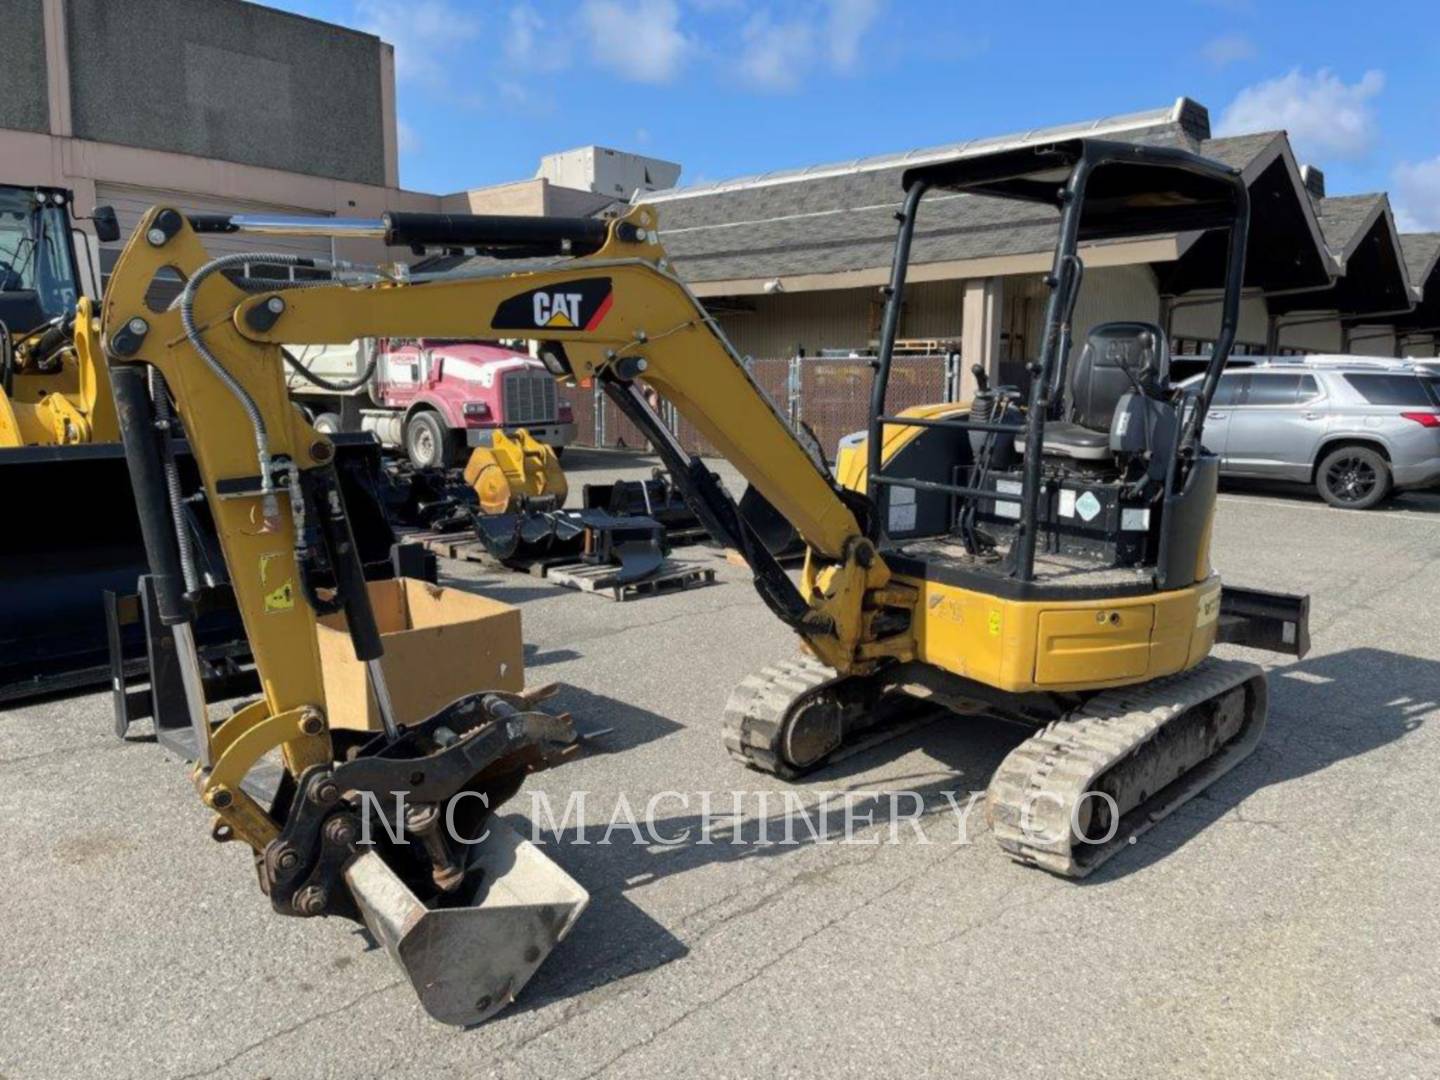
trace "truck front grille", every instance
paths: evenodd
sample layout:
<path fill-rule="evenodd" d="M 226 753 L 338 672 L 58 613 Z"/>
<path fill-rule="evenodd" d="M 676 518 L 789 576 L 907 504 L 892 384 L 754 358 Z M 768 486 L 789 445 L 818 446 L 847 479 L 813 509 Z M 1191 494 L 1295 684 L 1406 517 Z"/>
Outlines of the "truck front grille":
<path fill-rule="evenodd" d="M 506 427 L 542 423 L 554 423 L 557 417 L 557 390 L 555 377 L 542 370 L 528 369 L 506 372 L 503 376 L 503 402 L 504 414 L 502 422 Z"/>

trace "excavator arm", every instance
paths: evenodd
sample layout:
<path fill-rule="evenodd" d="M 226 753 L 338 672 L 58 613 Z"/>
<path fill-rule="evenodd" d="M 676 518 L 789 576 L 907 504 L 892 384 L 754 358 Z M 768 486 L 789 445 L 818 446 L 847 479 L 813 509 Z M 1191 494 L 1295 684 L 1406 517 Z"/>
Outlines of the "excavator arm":
<path fill-rule="evenodd" d="M 207 254 L 203 233 L 242 231 L 241 218 L 189 218 L 168 207 L 147 213 L 116 264 L 101 319 L 107 363 L 162 621 L 175 631 L 199 753 L 194 779 L 203 802 L 215 812 L 214 838 L 243 841 L 253 850 L 263 890 L 282 915 L 361 917 L 406 971 L 429 1012 L 450 1022 L 472 1023 L 505 1006 L 578 916 L 585 892 L 488 813 L 574 734 L 524 697 L 481 691 L 414 725 L 396 721 L 379 661 L 382 647 L 334 470 L 334 447 L 288 399 L 281 343 L 326 344 L 368 337 L 534 338 L 555 375 L 596 380 L 650 437 L 709 530 L 747 555 L 762 596 L 824 662 L 842 671 L 863 670 L 911 648 L 905 634 L 879 635 L 883 611 L 913 603 L 913 591 L 893 584 L 856 511 L 864 500 L 844 495 L 775 411 L 715 324 L 667 265 L 649 208 L 639 207 L 615 221 L 390 215 L 382 231 L 391 244 L 469 246 L 511 257 L 575 252 L 567 227 L 585 238 L 580 256 L 527 269 L 424 280 L 330 262 L 331 279 L 300 284 L 249 277 L 253 265 L 284 265 L 295 256 Z M 174 472 L 172 408 L 193 451 L 264 695 L 212 730 L 196 673 L 190 597 L 198 591 Z M 811 548 L 799 589 L 757 539 L 714 474 L 682 450 L 651 407 L 640 381 L 668 398 L 795 527 Z M 358 660 L 367 665 L 383 731 L 327 714 L 316 629 L 318 617 L 343 611 Z M 376 848 L 357 847 L 363 810 L 400 804 L 387 819 L 402 838 Z M 145 299 L 156 276 L 174 273 L 187 283 L 177 303 L 158 311 Z M 262 795 L 252 782 L 257 764 L 274 752 L 286 766 L 281 788 Z M 462 839 L 438 833 L 467 794 L 484 798 Z M 309 232 L 347 228 L 346 222 L 280 223 Z"/>
<path fill-rule="evenodd" d="M 255 371 L 260 393 L 276 410 L 284 392 L 280 344 L 327 344 L 368 336 L 526 338 L 541 342 L 541 356 L 558 376 L 598 381 L 621 409 L 644 430 L 711 533 L 746 556 L 762 597 L 826 663 L 844 672 L 909 649 L 903 635 L 887 645 L 875 623 L 877 612 L 911 603 L 909 590 L 890 587 L 889 573 L 866 532 L 864 499 L 841 489 L 813 457 L 758 387 L 714 320 L 672 271 L 656 239 L 654 212 L 643 206 L 610 223 L 593 253 L 518 272 L 499 260 L 489 273 L 333 287 L 285 288 L 243 296 L 218 274 L 196 292 L 195 317 L 215 358 L 231 371 Z M 683 450 L 653 410 L 643 386 L 660 393 L 791 523 L 811 551 L 800 590 L 764 548 L 712 473 Z M 134 310 L 150 273 L 181 258 L 181 272 L 192 273 L 206 262 L 200 236 L 184 221 L 161 248 L 133 241 L 125 257 L 143 260 L 130 277 L 131 296 L 112 288 L 106 311 Z M 207 367 L 189 356 L 165 373 L 174 386 L 187 380 L 205 390 L 180 412 L 205 410 L 209 424 L 245 424 L 233 396 L 215 384 Z M 325 444 L 297 414 L 286 414 L 273 451 L 303 462 L 312 447 Z M 216 478 L 255 475 L 255 456 L 236 442 L 214 464 Z M 481 218 L 446 217 L 456 237 L 471 237 Z M 554 230 L 557 219 L 509 219 L 505 228 L 522 234 L 528 220 L 538 229 Z M 211 451 L 196 448 L 204 471 Z M 136 236 L 157 227 L 148 219 Z M 433 227 L 426 238 L 443 244 Z M 202 220 L 201 229 L 226 227 Z"/>

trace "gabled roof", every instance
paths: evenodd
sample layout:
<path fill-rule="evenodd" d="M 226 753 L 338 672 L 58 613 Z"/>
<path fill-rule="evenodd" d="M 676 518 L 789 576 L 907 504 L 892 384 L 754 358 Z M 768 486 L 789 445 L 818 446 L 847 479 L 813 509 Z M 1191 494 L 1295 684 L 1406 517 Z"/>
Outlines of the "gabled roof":
<path fill-rule="evenodd" d="M 1314 207 L 1285 132 L 1273 131 L 1200 141 L 1198 152 L 1239 170 L 1249 189 L 1252 207 L 1245 285 L 1269 292 L 1325 287 L 1333 281 L 1341 266 L 1327 248 Z M 1223 285 L 1226 240 L 1219 232 L 1202 235 L 1175 264 L 1159 268 L 1162 291 L 1176 295 Z"/>
<path fill-rule="evenodd" d="M 1327 244 L 1342 260 L 1347 260 L 1385 208 L 1386 197 L 1382 192 L 1316 199 L 1319 219 Z"/>
<path fill-rule="evenodd" d="M 1440 232 L 1406 233 L 1400 235 L 1400 242 L 1409 278 L 1412 284 L 1424 288 L 1431 285 L 1430 279 L 1440 263 Z M 1434 287 L 1440 291 L 1440 282 L 1434 282 Z"/>
<path fill-rule="evenodd" d="M 1420 298 L 1412 311 L 1391 321 L 1399 328 L 1415 332 L 1435 334 L 1440 331 L 1440 233 L 1402 233 L 1400 241 L 1411 283 L 1420 291 Z"/>
<path fill-rule="evenodd" d="M 1273 298 L 1271 310 L 1277 312 L 1314 311 L 1336 311 L 1346 322 L 1386 320 L 1380 317 L 1401 315 L 1411 310 L 1419 296 L 1411 286 L 1388 198 L 1383 192 L 1324 198 L 1314 200 L 1327 247 L 1342 261 L 1342 275 L 1328 288 Z"/>

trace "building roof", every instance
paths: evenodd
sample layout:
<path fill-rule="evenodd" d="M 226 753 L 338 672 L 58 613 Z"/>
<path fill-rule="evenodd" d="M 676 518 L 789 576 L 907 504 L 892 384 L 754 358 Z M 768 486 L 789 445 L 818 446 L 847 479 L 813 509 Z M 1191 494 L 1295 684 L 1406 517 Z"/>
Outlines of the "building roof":
<path fill-rule="evenodd" d="M 1400 235 L 1400 242 L 1409 278 L 1412 284 L 1423 288 L 1430 286 L 1440 291 L 1440 282 L 1431 283 L 1430 278 L 1440 264 L 1440 233 L 1406 233 Z"/>
<path fill-rule="evenodd" d="M 1182 96 L 1171 106 L 1075 123 L 1038 128 L 1019 133 L 963 141 L 839 162 L 762 173 L 728 180 L 676 188 L 637 197 L 635 201 L 655 204 L 675 200 L 688 200 L 704 195 L 723 194 L 740 190 L 811 182 L 834 177 L 905 169 L 928 163 L 1071 138 L 1111 136 L 1144 129 L 1174 127 L 1190 132 L 1194 138 L 1204 138 L 1209 132 L 1208 112 L 1200 105 Z"/>
<path fill-rule="evenodd" d="M 778 278 L 789 291 L 878 285 L 889 277 L 904 172 L 920 164 L 1087 136 L 1170 145 L 1206 154 L 1240 170 L 1251 187 L 1252 203 L 1265 212 L 1253 215 L 1246 282 L 1267 291 L 1318 288 L 1331 284 L 1339 266 L 1327 250 L 1314 209 L 1283 131 L 1211 139 L 1205 107 L 1183 97 L 1169 107 L 1057 127 L 639 195 L 633 199 L 656 207 L 662 239 L 676 272 L 702 297 L 759 293 Z M 1059 213 L 1047 206 L 935 191 L 922 204 L 912 247 L 912 281 L 1036 272 L 1048 269 Z M 1132 239 L 1086 247 L 1090 265 L 1149 263 L 1162 266 L 1165 290 L 1177 294 L 1223 285 L 1225 236 L 1218 232 Z M 485 260 L 449 260 L 439 265 L 479 267 Z"/>
<path fill-rule="evenodd" d="M 1335 272 L 1286 138 L 1280 131 L 1211 140 L 1204 107 L 1184 97 L 1168 108 L 1005 136 L 671 190 L 636 198 L 657 206 L 662 239 L 679 274 L 703 295 L 758 291 L 776 278 L 793 288 L 828 288 L 879 283 L 889 270 L 904 172 L 919 164 L 1033 145 L 1065 137 L 1094 136 L 1176 146 L 1209 155 L 1242 171 L 1252 184 L 1263 179 L 1283 201 L 1265 200 L 1270 215 L 1253 241 L 1249 283 L 1278 290 L 1328 285 Z M 930 268 L 934 277 L 1024 272 L 1042 269 L 1055 241 L 1058 213 L 1047 207 L 936 191 L 923 202 L 912 249 L 912 268 Z M 1180 290 L 1218 287 L 1223 269 L 1223 237 L 1186 259 L 1190 237 L 1151 238 L 1125 259 L 1117 249 L 1107 252 L 1113 262 L 1185 261 L 1184 272 L 1172 275 Z"/>
<path fill-rule="evenodd" d="M 1316 200 L 1318 216 L 1327 245 L 1343 259 L 1349 257 L 1384 208 L 1386 197 L 1381 192 L 1355 195 L 1323 198 Z"/>
<path fill-rule="evenodd" d="M 1323 197 L 1314 200 L 1325 243 L 1343 265 L 1343 274 L 1328 288 L 1272 298 L 1271 309 L 1276 312 L 1335 311 L 1348 322 L 1361 322 L 1408 312 L 1419 297 L 1412 287 L 1387 196 L 1383 193 L 1367 193 L 1340 197 Z"/>
<path fill-rule="evenodd" d="M 763 175 L 636 197 L 657 207 L 662 239 L 679 273 L 693 284 L 874 271 L 889 267 L 895 236 L 895 214 L 903 194 L 901 175 L 917 164 L 1031 145 L 1078 134 L 1144 139 L 1148 142 L 1191 146 L 1205 121 L 1202 107 L 1181 98 L 1173 107 L 1108 119 L 804 169 Z M 913 242 L 912 263 L 929 264 L 1047 252 L 1053 247 L 1058 212 L 1047 207 L 937 192 L 924 201 Z"/>

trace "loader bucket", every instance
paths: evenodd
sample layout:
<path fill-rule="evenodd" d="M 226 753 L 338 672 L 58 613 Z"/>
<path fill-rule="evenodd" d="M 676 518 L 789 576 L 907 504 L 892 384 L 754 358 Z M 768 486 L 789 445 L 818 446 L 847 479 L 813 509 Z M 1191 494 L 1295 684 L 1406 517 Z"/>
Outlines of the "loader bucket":
<path fill-rule="evenodd" d="M 464 1026 L 479 1023 L 509 1005 L 554 948 L 568 934 L 589 901 L 589 894 L 536 846 L 493 817 L 485 839 L 471 847 L 465 886 L 466 902 L 458 906 L 431 907 L 422 902 L 374 851 L 364 853 L 345 870 L 345 879 L 369 929 L 407 977 L 426 1011 L 441 1023 Z"/>
<path fill-rule="evenodd" d="M 119 442 L 55 447 L 0 448 L 0 476 L 6 501 L 13 511 L 0 534 L 0 703 L 110 682 L 111 675 L 104 593 L 132 594 L 149 567 L 123 450 Z M 390 547 L 396 541 L 376 489 L 381 468 L 380 447 L 371 436 L 333 436 L 342 488 L 368 578 L 389 576 Z M 207 509 L 191 504 L 192 533 L 205 570 L 223 580 L 224 569 Z M 202 647 L 244 643 L 238 615 L 217 611 L 201 621 L 195 632 Z M 129 669 L 144 665 L 144 629 L 137 624 L 126 628 L 119 643 Z M 196 465 L 183 443 L 176 448 L 182 487 L 187 495 L 199 488 Z"/>

